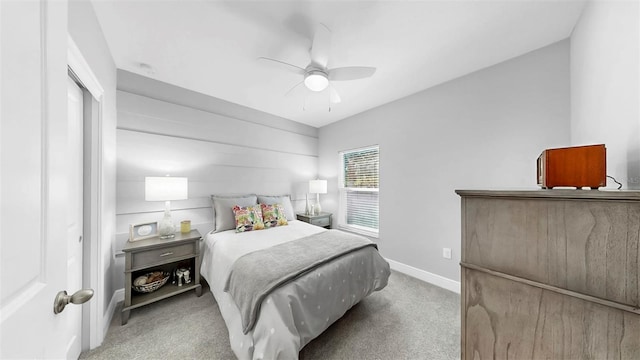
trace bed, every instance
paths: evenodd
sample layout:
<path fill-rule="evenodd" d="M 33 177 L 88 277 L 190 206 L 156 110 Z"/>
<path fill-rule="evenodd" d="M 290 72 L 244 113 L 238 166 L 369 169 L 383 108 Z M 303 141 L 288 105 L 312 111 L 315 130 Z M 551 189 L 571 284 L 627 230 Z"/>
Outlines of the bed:
<path fill-rule="evenodd" d="M 208 233 L 204 240 L 201 274 L 206 279 L 215 298 L 228 329 L 231 348 L 239 359 L 296 359 L 300 349 L 346 313 L 349 309 L 371 293 L 386 286 L 390 272 L 389 265 L 379 254 L 374 244 L 362 237 L 334 230 L 329 230 L 291 219 L 286 226 L 278 226 L 263 230 L 238 233 L 233 229 Z M 255 316 L 248 324 L 247 317 L 234 292 L 229 287 L 229 280 L 239 271 L 236 265 L 260 250 L 268 251 L 307 240 L 307 246 L 313 247 L 314 240 L 336 235 L 340 237 L 353 236 L 372 245 L 359 247 L 324 262 L 278 285 L 259 300 Z"/>

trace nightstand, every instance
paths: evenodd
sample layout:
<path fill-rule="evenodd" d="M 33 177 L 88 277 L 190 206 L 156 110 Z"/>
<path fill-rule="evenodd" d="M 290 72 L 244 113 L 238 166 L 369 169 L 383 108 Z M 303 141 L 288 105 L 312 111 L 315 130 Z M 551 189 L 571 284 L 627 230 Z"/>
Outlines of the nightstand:
<path fill-rule="evenodd" d="M 329 229 L 331 228 L 332 218 L 332 213 L 325 213 L 323 212 L 317 215 L 308 215 L 301 213 L 296 214 L 297 220 L 303 221 L 308 223 L 314 225 L 322 227 Z"/>
<path fill-rule="evenodd" d="M 125 254 L 125 298 L 121 317 L 123 326 L 128 322 L 131 310 L 181 293 L 195 289 L 197 297 L 202 295 L 202 287 L 200 283 L 200 259 L 199 255 L 201 235 L 197 230 L 193 230 L 189 233 L 177 233 L 173 239 L 161 239 L 157 237 L 127 243 L 122 250 Z M 165 285 L 150 293 L 140 293 L 132 289 L 132 281 L 137 277 L 156 270 L 165 271 L 171 273 L 178 267 L 191 268 L 190 274 L 191 282 L 180 286 L 176 283 L 172 283 L 173 276 L 171 276 Z"/>

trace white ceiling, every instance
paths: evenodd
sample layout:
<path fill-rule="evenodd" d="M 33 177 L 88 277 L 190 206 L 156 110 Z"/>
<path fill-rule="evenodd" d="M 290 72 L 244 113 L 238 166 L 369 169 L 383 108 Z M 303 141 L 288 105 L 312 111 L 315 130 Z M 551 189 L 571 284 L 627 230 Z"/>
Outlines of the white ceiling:
<path fill-rule="evenodd" d="M 263 1 L 145 0 L 93 0 L 94 7 L 117 67 L 132 72 L 316 127 L 339 120 L 569 37 L 584 5 L 584 1 L 519 0 L 503 1 L 276 1 Z M 301 85 L 285 97 L 285 93 L 303 78 L 275 64 L 256 60 L 262 56 L 274 58 L 304 67 L 309 63 L 309 51 L 314 28 L 319 22 L 326 25 L 333 31 L 329 68 L 348 66 L 372 66 L 378 69 L 372 78 L 332 83 L 343 100 L 328 111 L 328 92 L 312 93 Z M 149 72 L 141 63 L 151 65 L 153 72 Z M 303 110 L 306 97 L 307 108 Z"/>

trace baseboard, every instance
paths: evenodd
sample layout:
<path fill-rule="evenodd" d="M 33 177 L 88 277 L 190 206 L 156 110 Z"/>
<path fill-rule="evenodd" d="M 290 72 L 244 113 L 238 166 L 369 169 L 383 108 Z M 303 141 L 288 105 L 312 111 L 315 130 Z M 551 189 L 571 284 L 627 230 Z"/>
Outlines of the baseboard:
<path fill-rule="evenodd" d="M 120 302 L 124 301 L 124 288 L 115 291 L 111 299 L 105 316 L 103 322 L 103 332 L 105 338 L 107 333 L 107 332 L 116 310 L 117 304 Z"/>
<path fill-rule="evenodd" d="M 389 262 L 391 269 L 395 270 L 402 273 L 437 286 L 454 292 L 460 294 L 461 290 L 460 282 L 452 280 L 448 278 L 419 269 L 396 261 L 389 259 L 385 259 Z"/>

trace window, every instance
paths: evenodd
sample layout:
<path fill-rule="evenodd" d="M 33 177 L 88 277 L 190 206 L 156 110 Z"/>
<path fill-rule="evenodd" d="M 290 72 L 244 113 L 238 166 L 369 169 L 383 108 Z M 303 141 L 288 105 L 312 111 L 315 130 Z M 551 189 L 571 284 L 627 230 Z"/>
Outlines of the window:
<path fill-rule="evenodd" d="M 365 235 L 378 237 L 379 215 L 378 205 L 379 201 L 379 146 L 359 149 L 341 152 L 339 157 L 341 171 L 339 182 L 340 202 L 338 218 L 338 227 L 350 231 L 361 233 Z"/>

